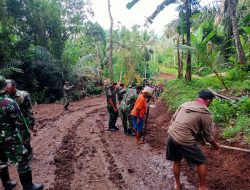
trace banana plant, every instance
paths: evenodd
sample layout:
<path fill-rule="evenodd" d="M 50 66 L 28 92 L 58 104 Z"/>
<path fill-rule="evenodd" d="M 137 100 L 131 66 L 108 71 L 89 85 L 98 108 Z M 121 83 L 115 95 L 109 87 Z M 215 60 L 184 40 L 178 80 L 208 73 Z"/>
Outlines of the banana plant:
<path fill-rule="evenodd" d="M 197 58 L 197 61 L 198 67 L 202 66 L 202 62 L 205 56 L 206 58 L 207 54 L 207 53 L 211 52 L 210 41 L 214 36 L 216 33 L 216 31 L 214 30 L 208 34 L 204 39 L 203 34 L 203 28 L 201 27 L 200 26 L 196 32 L 197 33 L 191 33 L 191 39 L 190 37 L 191 42 L 191 46 Z"/>
<path fill-rule="evenodd" d="M 180 45 L 179 47 L 180 49 L 189 50 L 196 56 L 197 60 L 198 67 L 199 69 L 203 66 L 208 67 L 210 68 L 219 80 L 224 88 L 227 90 L 229 89 L 226 86 L 222 76 L 221 75 L 218 71 L 217 67 L 223 60 L 221 57 L 221 52 L 212 47 L 214 46 L 210 40 L 214 37 L 215 33 L 216 35 L 216 30 L 211 31 L 205 38 L 203 35 L 203 28 L 199 27 L 197 31 L 195 33 L 191 33 L 191 46 L 184 45 Z"/>

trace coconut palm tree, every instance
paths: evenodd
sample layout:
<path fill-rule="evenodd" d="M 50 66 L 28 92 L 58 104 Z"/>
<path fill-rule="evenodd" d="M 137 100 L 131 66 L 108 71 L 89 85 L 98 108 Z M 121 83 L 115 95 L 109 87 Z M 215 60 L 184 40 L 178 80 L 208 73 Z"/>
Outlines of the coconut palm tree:
<path fill-rule="evenodd" d="M 184 4 L 186 15 L 186 35 L 187 37 L 186 42 L 190 47 L 190 31 L 191 25 L 190 21 L 191 13 L 191 4 L 192 0 L 183 0 L 179 1 L 184 3 Z M 163 2 L 159 5 L 157 7 L 155 11 L 146 19 L 145 26 L 149 26 L 148 25 L 153 23 L 153 21 L 158 14 L 162 11 L 164 10 L 164 8 L 171 4 L 180 2 L 177 0 L 163 0 Z M 191 69 L 192 71 L 191 62 L 191 53 L 189 50 L 187 53 L 187 60 L 186 73 L 185 77 L 187 81 L 191 81 L 191 75 L 192 77 Z M 127 8 L 130 9 L 137 3 L 140 1 L 138 0 L 133 0 L 127 4 Z"/>
<path fill-rule="evenodd" d="M 109 37 L 109 54 L 108 61 L 109 69 L 110 81 L 113 81 L 113 65 L 112 61 L 113 47 L 113 19 L 111 11 L 111 5 L 110 0 L 108 0 L 108 9 L 110 21 Z"/>
<path fill-rule="evenodd" d="M 240 40 L 239 30 L 237 22 L 237 18 L 236 11 L 238 1 L 236 0 L 222 0 L 220 14 L 216 17 L 215 22 L 218 26 L 221 20 L 221 17 L 227 13 L 229 14 L 232 26 L 233 34 L 235 42 L 236 50 L 237 48 L 237 53 L 239 60 L 240 64 L 244 65 L 246 62 L 245 53 L 243 49 L 242 44 Z"/>

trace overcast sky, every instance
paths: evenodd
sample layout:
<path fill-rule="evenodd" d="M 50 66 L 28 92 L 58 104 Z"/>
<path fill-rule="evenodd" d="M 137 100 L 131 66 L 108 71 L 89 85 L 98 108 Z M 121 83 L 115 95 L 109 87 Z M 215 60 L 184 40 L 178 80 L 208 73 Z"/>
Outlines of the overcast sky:
<path fill-rule="evenodd" d="M 126 4 L 132 0 L 111 0 L 111 9 L 115 25 L 118 26 L 118 22 L 127 27 L 128 28 L 136 24 L 143 26 L 145 22 L 147 16 L 149 16 L 153 13 L 156 8 L 163 0 L 141 0 L 130 10 L 126 9 Z M 153 29 L 157 34 L 161 34 L 163 30 L 164 25 L 169 23 L 173 20 L 178 18 L 178 13 L 176 10 L 177 5 L 172 4 L 164 9 L 154 20 L 153 24 L 150 25 L 149 29 Z M 107 0 L 92 0 L 92 7 L 95 14 L 94 21 L 97 21 L 100 25 L 106 29 L 108 29 L 110 25 L 110 20 L 109 20 Z M 214 0 L 201 0 L 204 2 L 208 3 Z"/>

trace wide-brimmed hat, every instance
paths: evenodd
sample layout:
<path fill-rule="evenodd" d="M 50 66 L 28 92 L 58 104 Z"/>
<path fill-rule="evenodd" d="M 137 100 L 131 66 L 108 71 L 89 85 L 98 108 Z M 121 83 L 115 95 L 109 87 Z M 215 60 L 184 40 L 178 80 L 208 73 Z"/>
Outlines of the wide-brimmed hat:
<path fill-rule="evenodd" d="M 5 78 L 2 76 L 0 76 L 0 94 L 1 94 L 7 91 L 7 87 L 6 89 L 7 86 L 7 83 Z"/>
<path fill-rule="evenodd" d="M 154 89 L 148 86 L 144 87 L 144 89 L 142 91 L 142 93 L 146 93 L 150 96 L 154 95 L 153 94 Z"/>

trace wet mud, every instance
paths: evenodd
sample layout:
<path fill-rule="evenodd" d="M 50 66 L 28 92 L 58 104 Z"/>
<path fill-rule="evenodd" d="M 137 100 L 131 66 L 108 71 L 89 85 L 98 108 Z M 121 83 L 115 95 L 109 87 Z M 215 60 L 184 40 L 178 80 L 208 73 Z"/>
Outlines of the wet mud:
<path fill-rule="evenodd" d="M 63 111 L 63 105 L 59 104 L 43 104 L 34 106 L 36 125 L 32 135 L 32 144 L 34 151 L 34 157 L 31 163 L 33 171 L 33 177 L 35 182 L 43 182 L 46 190 L 157 190 L 173 190 L 174 180 L 171 169 L 172 163 L 165 160 L 165 142 L 168 127 L 172 114 L 168 112 L 166 105 L 160 102 L 155 102 L 156 108 L 150 110 L 146 139 L 146 143 L 142 145 L 136 145 L 134 138 L 123 134 L 120 117 L 117 124 L 120 130 L 116 132 L 107 131 L 108 119 L 106 108 L 106 100 L 104 96 L 99 96 L 95 97 L 88 97 L 83 100 L 71 103 L 68 111 Z M 214 150 L 204 147 L 204 150 L 208 156 L 208 184 L 211 189 L 219 189 L 223 190 L 228 189 L 241 189 L 246 190 L 250 189 L 249 182 L 249 155 L 228 151 L 215 152 Z M 197 180 L 196 173 L 192 170 L 188 169 L 184 161 L 183 164 L 184 171 L 181 178 L 184 185 L 184 189 L 193 190 L 197 187 Z M 18 177 L 15 166 L 10 166 L 11 179 L 17 179 L 18 183 L 16 190 L 22 190 Z"/>

